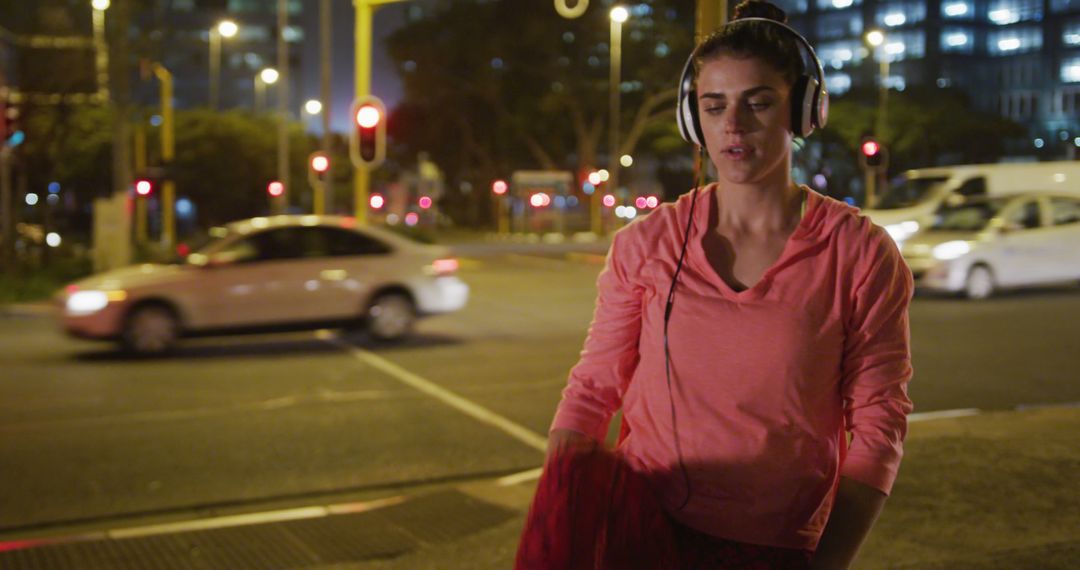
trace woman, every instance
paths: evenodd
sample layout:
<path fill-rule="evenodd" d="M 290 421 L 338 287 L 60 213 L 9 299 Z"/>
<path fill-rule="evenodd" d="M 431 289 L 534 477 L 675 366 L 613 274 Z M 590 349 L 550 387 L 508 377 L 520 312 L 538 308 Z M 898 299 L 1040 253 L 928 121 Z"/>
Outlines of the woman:
<path fill-rule="evenodd" d="M 680 125 L 687 139 L 703 144 L 720 180 L 690 193 L 616 233 L 598 285 L 597 306 L 581 358 L 572 371 L 552 425 L 549 457 L 519 550 L 518 568 L 592 567 L 594 554 L 601 568 L 848 568 L 882 508 L 897 473 L 911 403 L 905 391 L 911 375 L 907 311 L 912 293 L 912 278 L 890 237 L 852 208 L 791 182 L 791 141 L 824 124 L 827 96 L 819 63 L 805 40 L 786 25 L 783 11 L 766 2 L 746 1 L 736 9 L 736 19 L 702 43 L 692 56 L 680 106 Z M 598 451 L 617 410 L 623 411 L 622 435 L 615 456 Z"/>

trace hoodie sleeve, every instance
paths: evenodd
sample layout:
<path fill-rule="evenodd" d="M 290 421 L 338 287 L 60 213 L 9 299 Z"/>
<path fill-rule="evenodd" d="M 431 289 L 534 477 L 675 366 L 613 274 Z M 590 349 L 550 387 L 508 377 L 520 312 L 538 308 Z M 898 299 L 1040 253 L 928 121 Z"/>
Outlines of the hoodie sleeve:
<path fill-rule="evenodd" d="M 912 276 L 894 243 L 883 230 L 864 220 L 862 242 L 868 244 L 855 264 L 854 278 L 842 368 L 842 391 L 846 424 L 852 439 L 840 474 L 890 494 L 904 450 L 902 446 L 907 430 L 907 415 L 914 407 L 907 395 L 907 385 L 912 375 L 908 310 L 913 291 Z"/>
<path fill-rule="evenodd" d="M 551 429 L 568 429 L 582 433 L 600 441 L 604 441 L 611 416 L 620 408 L 624 391 L 638 363 L 638 345 L 641 323 L 643 291 L 634 279 L 641 264 L 635 245 L 638 240 L 635 231 L 641 225 L 632 224 L 615 234 L 605 265 L 597 280 L 598 293 L 593 318 L 579 361 L 571 370 L 567 386 L 564 390 Z"/>

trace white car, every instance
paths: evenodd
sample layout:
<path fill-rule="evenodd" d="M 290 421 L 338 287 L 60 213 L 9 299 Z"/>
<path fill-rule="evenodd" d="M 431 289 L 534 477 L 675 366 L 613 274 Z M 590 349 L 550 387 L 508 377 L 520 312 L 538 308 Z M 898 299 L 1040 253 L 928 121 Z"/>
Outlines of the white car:
<path fill-rule="evenodd" d="M 901 251 L 915 277 L 917 287 L 928 290 L 961 293 L 972 299 L 985 299 L 1000 289 L 1080 281 L 1080 196 L 1053 193 L 1027 193 L 1020 195 L 970 199 L 960 203 L 946 204 L 939 209 L 931 226 L 903 242 Z"/>
<path fill-rule="evenodd" d="M 466 304 L 470 288 L 455 275 L 459 264 L 446 247 L 420 244 L 387 231 L 357 226 L 354 218 L 325 216 L 278 216 L 246 219 L 211 231 L 212 240 L 178 264 L 142 264 L 95 275 L 69 285 L 59 295 L 63 328 L 76 337 L 118 340 L 133 352 L 154 354 L 169 350 L 181 336 L 366 325 L 373 337 L 392 341 L 408 334 L 416 317 L 459 310 Z"/>

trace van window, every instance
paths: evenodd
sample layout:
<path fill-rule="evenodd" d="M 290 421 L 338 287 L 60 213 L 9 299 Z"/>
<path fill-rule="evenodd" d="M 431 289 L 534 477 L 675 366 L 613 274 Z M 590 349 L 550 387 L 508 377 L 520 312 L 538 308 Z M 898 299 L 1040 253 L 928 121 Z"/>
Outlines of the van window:
<path fill-rule="evenodd" d="M 1063 225 L 1080 223 L 1080 200 L 1064 198 L 1052 198 L 1051 202 L 1053 221 L 1053 225 Z"/>
<path fill-rule="evenodd" d="M 946 181 L 947 177 L 921 177 L 910 179 L 902 179 L 897 183 L 893 184 L 880 198 L 874 206 L 877 209 L 895 209 L 909 207 L 921 203 L 932 195 L 934 190 L 942 183 Z"/>
<path fill-rule="evenodd" d="M 975 196 L 983 196 L 987 194 L 985 177 L 980 176 L 965 180 L 955 193 L 968 198 Z"/>
<path fill-rule="evenodd" d="M 1033 199 L 1025 202 L 1020 208 L 1012 213 L 1008 219 L 1008 226 L 1024 229 L 1033 229 L 1041 226 L 1039 203 Z"/>

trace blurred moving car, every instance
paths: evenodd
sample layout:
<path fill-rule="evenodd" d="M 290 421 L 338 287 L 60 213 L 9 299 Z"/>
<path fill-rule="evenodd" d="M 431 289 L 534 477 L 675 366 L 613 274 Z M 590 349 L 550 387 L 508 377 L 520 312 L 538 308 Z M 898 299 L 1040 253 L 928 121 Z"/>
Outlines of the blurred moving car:
<path fill-rule="evenodd" d="M 900 246 L 905 240 L 930 224 L 937 209 L 944 204 L 955 204 L 967 198 L 1001 196 L 1032 192 L 1051 192 L 1080 197 L 1080 162 L 1072 161 L 954 165 L 909 170 L 884 191 L 872 209 L 865 209 L 864 213 L 875 223 L 884 227 Z"/>
<path fill-rule="evenodd" d="M 972 198 L 958 204 L 948 203 L 939 209 L 930 227 L 906 240 L 900 249 L 915 277 L 917 287 L 929 290 L 964 293 L 970 299 L 985 299 L 999 289 L 1080 281 L 1080 196 L 1055 193 L 1026 193 L 1008 196 Z"/>
<path fill-rule="evenodd" d="M 62 325 L 68 333 L 77 337 L 118 340 L 129 350 L 145 355 L 166 352 L 183 336 L 363 326 L 378 340 L 396 340 L 408 335 L 417 316 L 456 311 L 465 305 L 470 289 L 455 274 L 459 264 L 446 247 L 421 244 L 379 228 L 357 227 L 353 217 L 309 216 L 261 217 L 240 221 L 212 230 L 210 241 L 177 264 L 142 264 L 94 275 L 65 287 L 58 297 L 63 306 Z"/>

